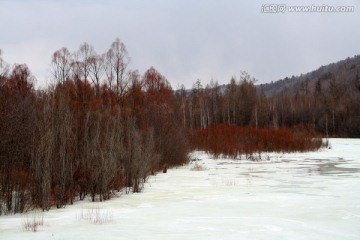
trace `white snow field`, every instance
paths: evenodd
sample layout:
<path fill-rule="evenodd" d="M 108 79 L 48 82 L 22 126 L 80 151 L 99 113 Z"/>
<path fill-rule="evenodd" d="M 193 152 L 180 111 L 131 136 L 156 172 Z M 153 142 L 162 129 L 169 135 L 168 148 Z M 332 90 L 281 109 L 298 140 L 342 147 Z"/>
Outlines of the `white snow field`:
<path fill-rule="evenodd" d="M 194 171 L 195 162 L 170 170 L 166 173 L 150 177 L 143 193 L 123 195 L 102 203 L 92 203 L 88 200 L 77 202 L 73 205 L 62 209 L 53 209 L 44 213 L 39 212 L 6 216 L 0 216 L 0 239 L 44 239 L 48 240 L 53 239 L 167 239 L 237 239 L 312 239 L 316 240 L 327 239 L 360 239 L 360 139 L 330 139 L 331 149 L 324 149 L 317 152 L 282 154 L 269 154 L 270 160 L 267 160 L 267 154 L 262 155 L 263 160 L 256 162 L 242 160 L 214 159 L 202 152 L 194 152 L 192 157 L 201 159 L 198 163 L 201 167 Z M 43 225 L 38 227 L 36 232 L 24 231 L 24 223 L 43 217 Z"/>

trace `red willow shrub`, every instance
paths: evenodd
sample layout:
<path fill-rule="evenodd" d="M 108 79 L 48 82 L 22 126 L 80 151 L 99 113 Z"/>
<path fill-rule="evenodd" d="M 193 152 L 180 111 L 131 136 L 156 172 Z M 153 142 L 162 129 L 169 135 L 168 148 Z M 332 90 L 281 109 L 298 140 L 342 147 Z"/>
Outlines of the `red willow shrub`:
<path fill-rule="evenodd" d="M 244 127 L 230 124 L 219 124 L 221 125 L 210 126 L 204 129 L 193 130 L 190 134 L 189 140 L 193 148 L 207 151 L 213 154 L 217 157 L 221 154 L 235 158 L 242 154 L 248 156 L 252 156 L 253 153 L 270 152 L 293 152 L 312 151 L 320 148 L 323 144 L 321 138 L 314 138 L 318 135 L 308 126 L 297 126 L 289 128 L 280 128 L 276 129 L 262 128 L 261 129 L 249 126 Z"/>

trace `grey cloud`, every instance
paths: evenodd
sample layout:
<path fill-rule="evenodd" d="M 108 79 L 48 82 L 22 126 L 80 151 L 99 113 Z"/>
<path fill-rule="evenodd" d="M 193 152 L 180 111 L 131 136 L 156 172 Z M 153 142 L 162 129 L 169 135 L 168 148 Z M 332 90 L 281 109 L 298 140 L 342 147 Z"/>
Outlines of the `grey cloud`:
<path fill-rule="evenodd" d="M 148 67 L 153 66 L 169 79 L 173 87 L 183 84 L 187 87 L 191 87 L 193 82 L 199 77 L 205 84 L 213 78 L 221 83 L 227 83 L 232 75 L 238 76 L 241 70 L 245 70 L 261 82 L 267 82 L 287 76 L 295 75 L 313 70 L 321 65 L 336 61 L 359 53 L 358 43 L 360 39 L 360 4 L 355 1 L 342 1 L 340 5 L 355 5 L 355 13 L 300 13 L 266 14 L 261 13 L 261 6 L 270 1 L 250 1 L 246 2 L 226 0 L 222 1 L 208 0 L 197 1 L 179 0 L 167 1 L 163 0 L 149 1 L 144 0 L 126 1 L 9 1 L 0 1 L 0 47 L 3 51 L 3 58 L 10 62 L 26 62 L 41 85 L 49 74 L 47 70 L 51 54 L 61 47 L 66 46 L 72 51 L 76 50 L 82 42 L 88 42 L 100 53 L 106 51 L 115 37 L 119 37 L 127 46 L 131 59 L 131 67 L 144 72 Z M 282 1 L 282 3 L 299 5 L 316 4 L 312 1 Z M 317 4 L 337 5 L 339 2 L 327 0 Z"/>

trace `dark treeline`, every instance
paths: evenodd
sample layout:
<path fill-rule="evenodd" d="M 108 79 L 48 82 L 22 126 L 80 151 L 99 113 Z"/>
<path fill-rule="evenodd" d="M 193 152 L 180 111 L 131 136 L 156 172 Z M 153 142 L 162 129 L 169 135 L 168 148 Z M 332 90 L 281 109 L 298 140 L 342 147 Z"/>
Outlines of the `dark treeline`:
<path fill-rule="evenodd" d="M 181 106 L 181 113 L 183 126 L 192 129 L 202 129 L 212 125 L 224 124 L 233 124 L 239 126 L 251 126 L 257 128 L 270 128 L 289 127 L 299 125 L 309 126 L 325 136 L 342 137 L 360 137 L 360 64 L 355 64 L 336 72 L 323 72 L 312 78 L 307 78 L 291 88 L 286 88 L 275 94 L 269 95 L 260 87 L 255 86 L 255 79 L 243 71 L 239 79 L 233 77 L 227 86 L 220 86 L 213 81 L 204 88 L 199 79 L 190 92 L 183 88 L 176 93 Z"/>
<path fill-rule="evenodd" d="M 65 48 L 56 51 L 52 57 L 53 84 L 45 90 L 35 90 L 33 85 L 35 80 L 26 65 L 15 65 L 11 67 L 0 58 L 0 208 L 0 215 L 21 212 L 33 207 L 48 210 L 51 206 L 62 207 L 88 196 L 94 201 L 102 201 L 110 198 L 114 191 L 122 190 L 140 192 L 148 175 L 169 167 L 187 162 L 187 147 L 186 136 L 179 119 L 177 102 L 172 90 L 166 79 L 152 67 L 141 77 L 138 71 L 127 70 L 128 58 L 125 45 L 117 38 L 105 54 L 98 55 L 88 43 L 82 44 L 77 52 L 71 53 Z"/>

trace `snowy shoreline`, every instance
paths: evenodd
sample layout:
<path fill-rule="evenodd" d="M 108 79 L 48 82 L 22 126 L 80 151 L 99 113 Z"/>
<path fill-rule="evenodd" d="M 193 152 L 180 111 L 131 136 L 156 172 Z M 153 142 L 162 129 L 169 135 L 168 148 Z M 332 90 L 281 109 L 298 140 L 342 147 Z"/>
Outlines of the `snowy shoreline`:
<path fill-rule="evenodd" d="M 93 203 L 88 200 L 77 202 L 73 205 L 60 209 L 55 209 L 39 214 L 43 217 L 44 225 L 39 227 L 37 232 L 24 231 L 24 222 L 35 215 L 32 213 L 0 216 L 0 239 L 27 239 L 32 237 L 38 239 L 211 239 L 360 239 L 360 206 L 358 202 L 360 198 L 360 139 L 330 139 L 331 149 L 322 149 L 318 152 L 298 153 L 271 153 L 268 160 L 253 162 L 244 160 L 214 159 L 202 152 L 194 152 L 191 156 L 201 160 L 170 170 L 166 174 L 160 173 L 149 178 L 143 193 L 123 195 L 101 203 Z M 105 221 L 96 223 L 91 218 L 96 218 L 96 214 Z M 194 168 L 195 163 L 200 167 Z"/>

